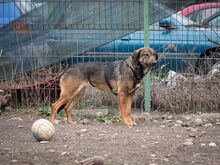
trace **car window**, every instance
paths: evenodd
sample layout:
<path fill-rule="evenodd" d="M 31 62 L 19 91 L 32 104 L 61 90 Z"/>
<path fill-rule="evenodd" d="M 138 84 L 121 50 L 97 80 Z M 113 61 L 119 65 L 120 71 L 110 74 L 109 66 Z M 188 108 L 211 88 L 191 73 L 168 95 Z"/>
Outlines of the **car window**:
<path fill-rule="evenodd" d="M 192 13 L 188 15 L 187 14 L 187 18 L 188 18 L 193 21 L 195 20 L 195 13 L 196 13 L 198 12 L 194 12 Z"/>
<path fill-rule="evenodd" d="M 203 23 L 202 22 L 216 13 L 220 11 L 220 8 L 208 8 L 210 9 L 206 9 L 198 11 L 198 13 L 195 19 L 195 22 L 199 24 Z"/>
<path fill-rule="evenodd" d="M 1 27 L 6 24 L 19 17 L 20 16 L 20 12 L 19 10 L 13 2 L 6 2 L 2 1 L 4 2 L 0 2 L 0 27 Z"/>
<path fill-rule="evenodd" d="M 220 27 L 220 15 L 216 16 L 218 17 L 215 17 L 208 22 L 208 24 L 212 27 Z"/>

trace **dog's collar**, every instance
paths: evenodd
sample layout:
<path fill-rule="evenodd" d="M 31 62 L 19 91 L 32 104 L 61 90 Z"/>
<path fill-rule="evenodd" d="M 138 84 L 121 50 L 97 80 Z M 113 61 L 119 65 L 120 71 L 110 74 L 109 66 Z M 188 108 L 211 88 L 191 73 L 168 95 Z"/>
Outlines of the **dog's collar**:
<path fill-rule="evenodd" d="M 134 68 L 130 65 L 129 64 L 127 61 L 128 60 L 125 61 L 128 66 L 132 71 L 136 78 L 139 79 L 140 82 L 144 76 L 151 70 L 152 66 L 148 66 L 148 69 L 145 71 L 143 71 L 143 77 L 139 78 L 136 73 Z M 135 63 L 135 61 L 131 58 L 133 57 L 129 57 L 128 59 L 133 62 Z M 137 64 L 142 67 L 140 63 L 138 61 Z"/>
<path fill-rule="evenodd" d="M 134 81 L 135 81 L 135 85 L 133 86 L 136 86 L 136 84 L 139 84 L 143 77 L 141 75 L 141 77 L 137 75 L 137 74 L 134 68 L 130 65 L 129 64 L 126 59 L 125 62 L 128 67 L 132 72 L 135 78 Z M 134 60 L 130 57 L 129 56 L 130 59 L 128 59 L 132 61 Z"/>

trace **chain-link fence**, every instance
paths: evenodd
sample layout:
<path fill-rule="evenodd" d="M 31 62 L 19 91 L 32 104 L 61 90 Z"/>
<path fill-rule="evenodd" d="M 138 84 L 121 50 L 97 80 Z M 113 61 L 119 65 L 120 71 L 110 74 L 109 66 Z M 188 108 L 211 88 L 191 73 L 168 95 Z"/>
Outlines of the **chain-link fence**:
<path fill-rule="evenodd" d="M 13 1 L 9 0 L 0 0 L 0 88 L 12 94 L 11 104 L 16 107 L 21 106 L 48 106 L 58 98 L 60 90 L 59 83 L 59 78 L 61 73 L 71 66 L 79 63 L 94 62 L 110 62 L 127 58 L 135 50 L 144 46 L 144 13 L 143 0 L 87 0 L 83 1 L 73 0 L 17 0 Z M 154 109 L 173 111 L 200 110 L 219 110 L 219 85 L 218 76 L 220 68 L 218 64 L 220 40 L 220 3 L 217 1 L 198 1 L 194 0 L 188 1 L 180 0 L 150 0 L 149 5 L 149 46 L 158 52 L 160 58 L 158 64 L 152 71 L 152 104 Z M 117 106 L 117 98 L 110 93 L 101 93 L 92 87 L 87 90 L 85 97 L 78 103 L 78 108 L 108 106 L 113 107 Z M 137 92 L 134 98 L 134 107 L 143 108 L 143 85 Z"/>

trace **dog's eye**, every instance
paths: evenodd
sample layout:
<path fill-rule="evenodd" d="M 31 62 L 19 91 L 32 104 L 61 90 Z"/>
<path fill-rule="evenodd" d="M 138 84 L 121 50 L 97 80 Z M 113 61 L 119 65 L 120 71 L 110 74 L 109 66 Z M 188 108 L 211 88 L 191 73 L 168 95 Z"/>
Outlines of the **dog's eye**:
<path fill-rule="evenodd" d="M 144 55 L 149 57 L 149 55 L 150 54 L 146 53 Z"/>

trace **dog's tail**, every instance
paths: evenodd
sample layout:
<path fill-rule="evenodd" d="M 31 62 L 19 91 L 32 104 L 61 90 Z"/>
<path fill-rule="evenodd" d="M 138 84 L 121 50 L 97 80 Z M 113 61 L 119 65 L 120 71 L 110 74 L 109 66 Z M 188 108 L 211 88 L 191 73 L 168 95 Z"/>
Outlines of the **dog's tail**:
<path fill-rule="evenodd" d="M 68 65 L 67 66 L 63 71 L 59 73 L 56 77 L 60 78 L 69 68 Z"/>

